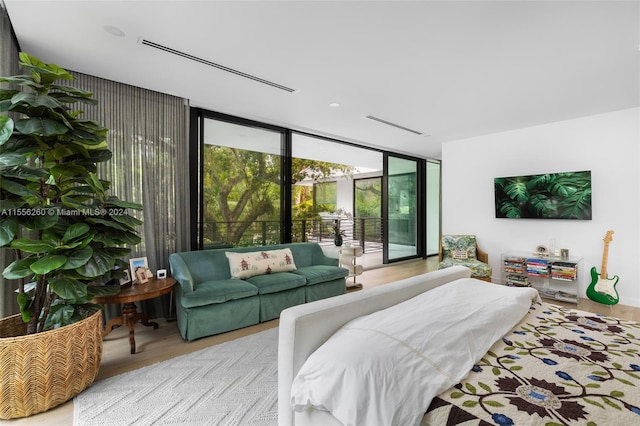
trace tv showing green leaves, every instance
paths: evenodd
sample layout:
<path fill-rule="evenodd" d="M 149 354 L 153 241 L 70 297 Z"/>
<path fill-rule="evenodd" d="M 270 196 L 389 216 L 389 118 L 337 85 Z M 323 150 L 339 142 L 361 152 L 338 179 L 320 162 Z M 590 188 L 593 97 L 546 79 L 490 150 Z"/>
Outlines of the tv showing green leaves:
<path fill-rule="evenodd" d="M 591 171 L 580 171 L 576 172 L 568 172 L 494 178 L 495 198 L 495 210 L 496 218 L 552 219 L 592 220 L 591 190 Z"/>

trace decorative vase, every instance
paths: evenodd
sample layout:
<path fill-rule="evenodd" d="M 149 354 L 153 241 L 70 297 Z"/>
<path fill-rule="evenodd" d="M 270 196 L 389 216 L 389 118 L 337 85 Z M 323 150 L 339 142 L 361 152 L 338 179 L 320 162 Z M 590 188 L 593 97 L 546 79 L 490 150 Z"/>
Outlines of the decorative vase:
<path fill-rule="evenodd" d="M 338 234 L 337 234 L 334 239 L 334 244 L 337 246 L 342 246 L 343 242 L 343 240 L 342 235 Z"/>
<path fill-rule="evenodd" d="M 98 311 L 83 320 L 57 329 L 26 335 L 26 325 L 19 314 L 0 319 L 0 419 L 8 419 L 28 416 L 46 411 L 68 401 L 92 384 L 97 376 L 100 364 L 103 346 L 102 335 L 102 312 Z"/>

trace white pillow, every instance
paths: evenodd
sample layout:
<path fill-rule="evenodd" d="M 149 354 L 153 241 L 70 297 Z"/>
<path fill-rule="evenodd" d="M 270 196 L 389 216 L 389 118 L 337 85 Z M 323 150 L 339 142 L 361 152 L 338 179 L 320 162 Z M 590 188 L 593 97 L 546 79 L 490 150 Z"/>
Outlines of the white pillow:
<path fill-rule="evenodd" d="M 232 278 L 243 279 L 258 275 L 296 270 L 296 267 L 291 250 L 288 248 L 285 249 L 271 250 L 256 252 L 224 252 L 229 261 L 230 273 Z"/>
<path fill-rule="evenodd" d="M 467 260 L 468 258 L 468 254 L 466 250 L 453 250 L 451 251 L 452 255 L 452 258 L 456 260 Z"/>

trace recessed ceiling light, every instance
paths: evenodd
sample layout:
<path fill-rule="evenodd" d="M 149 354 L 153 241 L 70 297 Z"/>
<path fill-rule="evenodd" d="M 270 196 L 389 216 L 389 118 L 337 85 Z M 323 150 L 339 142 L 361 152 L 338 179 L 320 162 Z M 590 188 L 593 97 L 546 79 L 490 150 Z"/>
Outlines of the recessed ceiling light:
<path fill-rule="evenodd" d="M 103 27 L 105 31 L 112 35 L 120 37 L 123 37 L 125 34 L 122 30 L 114 26 L 108 25 Z"/>
<path fill-rule="evenodd" d="M 329 106 L 332 107 L 339 107 L 340 105 L 339 103 L 333 102 L 334 103 L 330 103 Z"/>

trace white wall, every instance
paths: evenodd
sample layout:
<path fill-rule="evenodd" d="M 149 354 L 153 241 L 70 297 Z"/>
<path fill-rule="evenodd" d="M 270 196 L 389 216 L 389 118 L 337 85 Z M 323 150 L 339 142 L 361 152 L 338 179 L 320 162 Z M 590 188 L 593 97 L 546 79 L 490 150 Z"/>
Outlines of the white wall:
<path fill-rule="evenodd" d="M 341 179 L 337 179 L 337 209 L 342 209 L 349 213 L 354 214 L 353 207 L 354 192 L 353 189 L 353 179 L 349 178 L 343 178 Z"/>
<path fill-rule="evenodd" d="M 550 246 L 550 240 L 556 238 L 556 247 L 569 248 L 571 256 L 580 256 L 584 258 L 579 294 L 582 298 L 590 281 L 589 269 L 594 265 L 600 273 L 604 244 L 603 239 L 607 230 L 614 230 L 613 240 L 609 247 L 608 276 L 619 275 L 617 288 L 621 304 L 640 307 L 640 175 L 638 171 L 640 167 L 640 109 L 635 108 L 615 112 L 468 139 L 444 143 L 442 153 L 442 234 L 477 234 L 480 248 L 488 251 L 493 269 L 493 282 L 500 282 L 500 254 L 512 250 L 533 251 L 538 244 Z M 495 219 L 493 178 L 497 177 L 583 170 L 592 170 L 592 201 L 593 217 L 592 221 L 572 220 Z"/>

